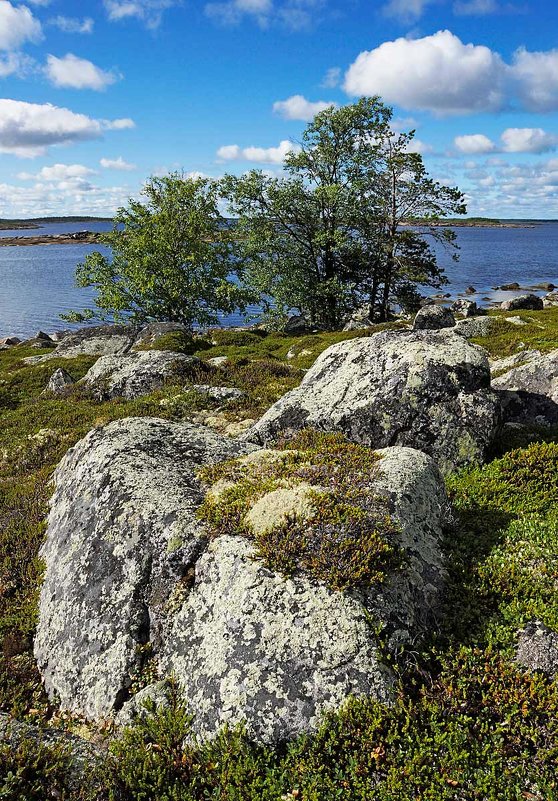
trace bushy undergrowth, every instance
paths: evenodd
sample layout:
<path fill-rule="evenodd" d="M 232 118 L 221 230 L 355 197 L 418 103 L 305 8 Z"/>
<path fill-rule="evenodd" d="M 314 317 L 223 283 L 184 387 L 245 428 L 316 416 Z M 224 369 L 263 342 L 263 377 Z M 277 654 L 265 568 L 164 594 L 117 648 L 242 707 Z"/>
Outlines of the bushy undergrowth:
<path fill-rule="evenodd" d="M 397 563 L 395 548 L 392 543 L 396 529 L 389 517 L 385 501 L 376 496 L 374 489 L 374 477 L 379 459 L 371 449 L 349 443 L 342 435 L 305 431 L 280 445 L 283 450 L 268 454 L 269 458 L 230 461 L 201 470 L 200 477 L 209 484 L 220 481 L 224 487 L 218 494 L 210 491 L 200 510 L 200 515 L 213 535 L 239 534 L 254 540 L 257 551 L 269 568 L 288 576 L 300 571 L 322 581 L 332 589 L 339 590 L 382 582 L 389 568 L 394 569 Z M 246 518 L 255 503 L 269 493 L 300 487 L 320 487 L 308 492 L 308 512 L 303 518 L 291 513 L 274 526 L 255 531 Z"/>
<path fill-rule="evenodd" d="M 447 538 L 449 581 L 438 630 L 408 658 L 393 706 L 387 708 L 364 698 L 327 717 L 317 733 L 274 748 L 253 746 L 240 731 L 224 732 L 212 742 L 198 743 L 191 736 L 189 712 L 175 692 L 166 709 L 152 712 L 112 745 L 103 779 L 115 801 L 422 801 L 558 801 L 558 680 L 522 672 L 513 661 L 517 630 L 535 617 L 558 631 L 558 453 L 555 432 L 531 430 L 529 437 L 536 440 L 506 453 L 506 442 L 499 443 L 499 458 L 486 466 L 465 470 L 447 480 L 455 511 L 455 526 Z M 0 354 L 0 710 L 31 721 L 49 721 L 54 711 L 44 696 L 30 650 L 35 623 L 41 566 L 37 551 L 42 539 L 52 471 L 67 449 L 91 428 L 131 414 L 183 419 L 200 400 L 166 403 L 184 393 L 183 387 L 168 387 L 142 400 L 98 402 L 78 392 L 69 400 L 39 396 L 55 367 L 62 366 L 78 379 L 93 361 L 86 358 L 21 367 L 20 358 L 38 351 L 19 347 Z M 204 371 L 202 382 L 241 387 L 248 396 L 231 409 L 231 415 L 249 416 L 295 385 L 306 368 L 326 346 L 361 332 L 290 337 L 274 335 L 243 343 L 214 345 L 197 353 L 199 357 L 228 356 L 227 366 Z M 0 746 L 0 797 L 11 801 L 56 798 L 79 801 L 87 792 L 68 794 L 60 780 L 66 755 L 30 740 L 13 749 Z M 512 313 L 530 321 L 526 327 L 509 324 L 482 343 L 497 357 L 516 351 L 519 347 L 558 348 L 558 310 Z M 367 478 L 375 470 L 375 456 L 364 451 L 348 465 L 347 450 L 338 455 L 338 481 L 358 482 L 358 465 Z M 323 442 L 310 438 L 288 446 L 287 470 L 303 472 L 297 451 L 323 451 Z M 207 480 L 242 477 L 230 463 L 207 474 Z M 314 457 L 312 474 L 301 479 L 321 484 L 326 479 Z"/>

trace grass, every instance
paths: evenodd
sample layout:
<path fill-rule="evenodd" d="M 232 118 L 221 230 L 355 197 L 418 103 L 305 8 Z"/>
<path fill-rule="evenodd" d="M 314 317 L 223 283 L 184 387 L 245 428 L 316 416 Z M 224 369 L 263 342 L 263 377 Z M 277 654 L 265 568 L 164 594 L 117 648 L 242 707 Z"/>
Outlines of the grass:
<path fill-rule="evenodd" d="M 168 707 L 151 713 L 112 742 L 104 773 L 105 791 L 117 801 L 416 801 L 558 801 L 558 678 L 522 673 L 513 660 L 518 629 L 535 617 L 558 631 L 558 431 L 534 429 L 499 442 L 494 461 L 449 476 L 448 487 L 455 511 L 455 525 L 446 538 L 449 577 L 444 609 L 430 640 L 409 654 L 399 678 L 399 689 L 392 707 L 383 707 L 368 698 L 350 702 L 324 719 L 319 731 L 273 749 L 252 745 L 241 730 L 225 731 L 209 743 L 192 738 L 190 712 L 170 685 Z M 40 395 L 55 367 L 62 366 L 78 379 L 93 361 L 86 358 L 23 367 L 20 358 L 38 351 L 19 347 L 0 352 L 0 710 L 22 719 L 59 726 L 76 725 L 59 716 L 43 694 L 31 653 L 41 571 L 38 549 L 42 540 L 52 471 L 67 449 L 94 426 L 130 415 L 150 415 L 184 420 L 200 412 L 201 397 L 181 386 L 168 386 L 141 400 L 99 402 L 74 389 L 68 399 Z M 305 368 L 329 345 L 360 333 L 299 336 L 247 334 L 251 337 L 226 337 L 215 344 L 202 343 L 195 354 L 205 361 L 215 356 L 228 357 L 224 368 L 204 367 L 197 382 L 241 387 L 247 395 L 221 412 L 232 420 L 254 415 L 301 380 Z M 82 796 L 66 787 L 67 754 L 29 741 L 12 750 L 0 746 L 0 799 L 60 798 L 76 801 Z M 342 484 L 358 486 L 358 471 L 374 472 L 375 457 L 365 449 L 352 452 L 306 435 L 307 439 L 292 445 L 286 468 L 292 478 L 316 481 L 334 473 Z M 558 308 L 512 314 L 528 321 L 524 327 L 502 322 L 494 335 L 479 341 L 496 358 L 531 347 L 547 351 L 558 348 Z M 300 547 L 289 565 L 284 537 L 267 543 L 278 569 L 299 570 Z M 206 474 L 208 482 L 229 477 L 242 484 L 248 476 L 230 463 Z M 255 478 L 257 493 L 268 486 L 261 476 Z M 241 491 L 237 515 L 245 508 L 246 498 Z M 234 516 L 215 525 L 236 525 Z M 312 450 L 310 462 L 296 454 Z"/>

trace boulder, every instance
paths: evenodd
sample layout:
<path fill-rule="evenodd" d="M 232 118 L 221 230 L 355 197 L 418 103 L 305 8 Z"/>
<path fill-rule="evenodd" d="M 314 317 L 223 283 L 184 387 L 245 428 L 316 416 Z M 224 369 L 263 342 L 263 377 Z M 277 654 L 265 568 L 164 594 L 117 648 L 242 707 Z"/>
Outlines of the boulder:
<path fill-rule="evenodd" d="M 251 451 L 251 446 L 220 436 L 202 427 L 147 418 L 128 418 L 94 430 L 70 450 L 54 474 L 56 489 L 51 503 L 46 540 L 40 552 L 45 566 L 34 651 L 49 697 L 58 699 L 62 709 L 90 718 L 103 718 L 119 708 L 126 699 L 132 678 L 141 669 L 147 646 L 157 647 L 173 590 L 178 598 L 187 589 L 187 574 L 207 542 L 195 512 L 205 495 L 196 477 L 199 466 L 232 458 Z"/>
<path fill-rule="evenodd" d="M 45 389 L 44 393 L 61 394 L 67 389 L 67 387 L 74 384 L 74 380 L 70 374 L 62 368 L 58 368 L 52 375 Z"/>
<path fill-rule="evenodd" d="M 558 672 L 558 632 L 554 631 L 546 626 L 540 621 L 530 621 L 519 633 L 516 660 L 519 665 L 530 672 L 540 671 L 550 676 L 556 676 Z"/>
<path fill-rule="evenodd" d="M 544 296 L 543 301 L 543 307 L 548 308 L 558 306 L 558 292 L 550 292 Z"/>
<path fill-rule="evenodd" d="M 480 313 L 476 302 L 463 298 L 455 301 L 451 307 L 451 311 L 457 314 L 461 315 L 465 318 L 472 318 Z"/>
<path fill-rule="evenodd" d="M 236 400 L 245 396 L 245 393 L 240 389 L 232 387 L 205 385 L 195 384 L 191 388 L 202 394 L 206 395 L 209 399 L 220 402 L 228 402 Z"/>
<path fill-rule="evenodd" d="M 490 363 L 491 375 L 494 377 L 499 376 L 515 367 L 522 366 L 532 360 L 541 356 L 541 352 L 537 350 L 521 350 L 511 356 L 496 360 L 491 360 Z"/>
<path fill-rule="evenodd" d="M 456 323 L 455 319 L 451 311 L 445 307 L 431 304 L 423 307 L 416 315 L 413 326 L 413 330 L 435 330 L 454 327 Z"/>
<path fill-rule="evenodd" d="M 293 315 L 288 318 L 283 327 L 283 332 L 294 335 L 308 333 L 310 328 L 307 318 L 303 315 Z"/>
<path fill-rule="evenodd" d="M 500 308 L 507 311 L 522 310 L 542 310 L 544 306 L 542 298 L 534 294 L 524 294 L 502 302 Z"/>
<path fill-rule="evenodd" d="M 37 363 L 54 358 L 74 358 L 81 355 L 99 356 L 123 354 L 128 352 L 132 346 L 138 333 L 137 327 L 126 325 L 102 325 L 82 328 L 64 337 L 58 344 L 54 351 L 41 357 L 30 357 L 24 361 L 31 363 Z"/>
<path fill-rule="evenodd" d="M 190 376 L 194 367 L 202 364 L 200 360 L 194 357 L 168 351 L 147 350 L 121 355 L 100 357 L 79 383 L 91 388 L 96 396 L 104 400 L 117 397 L 132 399 L 148 394 L 161 387 L 170 379 L 182 380 Z"/>
<path fill-rule="evenodd" d="M 134 348 L 149 346 L 156 342 L 160 337 L 175 333 L 191 334 L 191 330 L 187 328 L 184 324 L 171 322 L 153 322 L 143 327 L 139 332 L 133 344 Z"/>
<path fill-rule="evenodd" d="M 498 319 L 494 317 L 477 317 L 460 320 L 456 323 L 455 331 L 467 338 L 480 338 L 490 336 L 498 326 Z"/>
<path fill-rule="evenodd" d="M 470 285 L 465 290 L 465 294 L 469 295 L 476 294 L 477 292 L 476 288 L 474 286 Z"/>
<path fill-rule="evenodd" d="M 341 431 L 352 441 L 373 447 L 404 445 L 422 450 L 436 457 L 444 473 L 472 461 L 482 461 L 497 429 L 499 413 L 496 395 L 490 391 L 490 371 L 486 351 L 468 343 L 465 338 L 451 330 L 438 331 L 391 331 L 340 343 L 327 349 L 307 372 L 300 386 L 284 396 L 269 409 L 255 426 L 244 435 L 246 439 L 262 444 L 275 441 L 282 433 L 310 427 L 331 431 Z"/>
<path fill-rule="evenodd" d="M 175 617 L 164 650 L 161 672 L 174 674 L 193 713 L 196 733 L 204 737 L 213 735 L 225 724 L 244 723 L 249 736 L 258 742 L 273 743 L 316 729 L 325 710 L 336 708 L 351 696 L 371 696 L 384 703 L 390 699 L 394 677 L 382 658 L 370 621 L 382 626 L 389 649 L 395 653 L 402 642 L 413 640 L 431 625 L 445 576 L 441 546 L 442 528 L 446 520 L 448 504 L 441 475 L 433 460 L 424 454 L 407 448 L 390 448 L 382 452 L 378 475 L 369 477 L 374 490 L 386 499 L 391 518 L 399 525 L 396 543 L 404 553 L 405 567 L 378 584 L 348 593 L 332 590 L 310 577 L 296 573 L 285 579 L 262 564 L 250 540 L 227 535 L 216 538 L 196 564 L 194 584 Z M 301 486 L 295 503 L 305 508 L 305 488 Z M 293 497 L 286 500 L 292 513 Z"/>
<path fill-rule="evenodd" d="M 21 343 L 21 339 L 17 337 L 5 337 L 1 339 L 0 340 L 0 346 L 13 346 L 17 345 Z"/>
<path fill-rule="evenodd" d="M 362 330 L 370 328 L 374 325 L 370 317 L 370 310 L 369 306 L 363 306 L 354 312 L 344 326 L 343 331 Z"/>
<path fill-rule="evenodd" d="M 543 355 L 535 355 L 522 365 L 512 368 L 492 381 L 493 388 L 501 392 L 505 421 L 532 424 L 552 425 L 558 423 L 558 349 Z"/>
<path fill-rule="evenodd" d="M 517 282 L 513 282 L 511 283 L 502 285 L 494 288 L 495 290 L 506 291 L 517 291 L 521 290 L 521 286 Z"/>

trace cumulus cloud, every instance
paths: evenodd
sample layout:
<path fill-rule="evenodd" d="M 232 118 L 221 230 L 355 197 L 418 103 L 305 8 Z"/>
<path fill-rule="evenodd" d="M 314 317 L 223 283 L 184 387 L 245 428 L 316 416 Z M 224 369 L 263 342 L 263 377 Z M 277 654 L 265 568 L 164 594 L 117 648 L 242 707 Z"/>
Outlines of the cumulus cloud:
<path fill-rule="evenodd" d="M 502 106 L 504 97 L 504 77 L 506 68 L 500 56 L 487 47 L 464 43 L 447 29 L 433 35 L 413 40 L 402 38 L 382 44 L 374 50 L 362 52 L 346 73 L 344 87 L 348 94 L 356 96 L 379 94 L 388 102 L 397 104 L 405 108 L 428 110 L 442 114 L 459 114 L 495 110 Z"/>
<path fill-rule="evenodd" d="M 541 154 L 555 150 L 558 145 L 558 136 L 551 134 L 540 128 L 508 128 L 500 135 L 500 144 L 498 145 L 484 134 L 465 135 L 456 137 L 454 143 L 458 151 L 467 155 L 486 154 L 493 152 L 512 153 L 524 153 Z"/>
<path fill-rule="evenodd" d="M 19 77 L 24 77 L 38 68 L 34 59 L 20 52 L 8 52 L 0 57 L 0 77 L 7 77 L 11 75 L 16 75 Z"/>
<path fill-rule="evenodd" d="M 286 119 L 293 120 L 310 121 L 320 112 L 332 106 L 338 105 L 332 101 L 318 101 L 314 102 L 308 101 L 303 95 L 294 95 L 283 101 L 276 101 L 273 105 L 273 111 Z"/>
<path fill-rule="evenodd" d="M 0 99 L 0 152 L 9 153 L 28 158 L 44 155 L 50 146 L 69 144 L 101 138 L 103 130 L 113 128 L 118 121 L 100 121 L 83 114 L 75 113 L 68 109 L 50 104 L 38 104 L 8 99 Z"/>
<path fill-rule="evenodd" d="M 62 32 L 72 34 L 88 34 L 93 33 L 94 27 L 94 21 L 92 18 L 88 17 L 81 19 L 59 15 L 49 20 L 49 24 L 59 28 Z"/>
<path fill-rule="evenodd" d="M 25 172 L 20 173 L 16 176 L 21 180 L 36 180 L 48 182 L 55 182 L 86 178 L 88 176 L 95 174 L 95 170 L 80 164 L 74 164 L 70 165 L 61 163 L 58 163 L 51 166 L 43 167 L 39 172 L 34 174 Z"/>
<path fill-rule="evenodd" d="M 513 75 L 519 87 L 519 96 L 528 110 L 539 112 L 546 112 L 558 110 L 558 49 L 544 52 L 529 52 L 524 47 L 515 52 L 513 67 Z"/>
<path fill-rule="evenodd" d="M 253 147 L 241 148 L 237 145 L 228 145 L 220 147 L 217 152 L 217 156 L 220 160 L 227 161 L 236 160 L 258 162 L 256 163 L 282 164 L 289 152 L 298 151 L 299 147 L 294 143 L 288 140 L 282 140 L 277 147 L 264 148 L 260 147 Z"/>
<path fill-rule="evenodd" d="M 27 42 L 39 42 L 42 38 L 42 28 L 40 22 L 34 17 L 32 12 L 25 6 L 15 6 L 6 0 L 0 0 L 0 50 L 16 50 Z"/>
<path fill-rule="evenodd" d="M 136 128 L 135 123 L 132 119 L 128 118 L 120 118 L 113 120 L 105 120 L 101 121 L 103 128 L 107 130 L 121 130 L 132 129 Z"/>
<path fill-rule="evenodd" d="M 45 69 L 46 75 L 53 84 L 58 87 L 80 89 L 91 89 L 97 91 L 101 91 L 115 82 L 119 78 L 113 72 L 105 71 L 89 61 L 69 53 L 61 59 L 49 54 Z"/>
<path fill-rule="evenodd" d="M 134 18 L 141 21 L 149 28 L 153 29 L 158 27 L 161 23 L 164 11 L 178 4 L 176 0 L 104 0 L 104 4 L 109 20 L 114 21 L 120 21 Z"/>
<path fill-rule="evenodd" d="M 121 156 L 116 159 L 112 159 L 102 158 L 100 161 L 100 165 L 105 169 L 121 171 L 132 171 L 137 169 L 137 165 L 125 161 Z"/>
<path fill-rule="evenodd" d="M 477 154 L 485 154 L 493 151 L 497 148 L 494 142 L 485 135 L 481 134 L 475 134 L 471 135 L 467 135 L 457 136 L 454 141 L 455 146 L 459 152 L 470 155 Z"/>

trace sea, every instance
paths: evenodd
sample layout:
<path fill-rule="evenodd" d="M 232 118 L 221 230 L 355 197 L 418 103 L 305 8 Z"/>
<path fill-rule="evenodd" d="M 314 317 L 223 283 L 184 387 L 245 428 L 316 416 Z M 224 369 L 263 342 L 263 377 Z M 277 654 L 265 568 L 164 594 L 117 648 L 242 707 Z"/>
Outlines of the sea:
<path fill-rule="evenodd" d="M 527 289 L 546 282 L 558 285 L 558 221 L 538 223 L 528 227 L 506 228 L 480 228 L 468 227 L 456 229 L 460 257 L 457 264 L 443 248 L 438 248 L 438 260 L 445 270 L 449 283 L 441 290 L 427 290 L 425 294 L 450 293 L 452 298 L 458 297 L 471 285 L 477 294 L 467 295 L 482 305 L 512 297 L 515 293 L 496 291 L 495 286 L 516 282 Z M 91 251 L 104 249 L 98 245 L 73 245 L 0 246 L 0 336 L 31 337 L 40 330 L 50 332 L 75 327 L 60 319 L 60 314 L 72 310 L 80 311 L 93 305 L 94 290 L 75 287 L 75 267 Z M 82 230 L 107 231 L 112 225 L 107 222 L 89 223 L 49 223 L 38 229 L 0 231 L 0 237 L 69 233 Z M 239 315 L 232 315 L 221 320 L 224 326 L 242 325 L 246 320 Z M 254 306 L 248 310 L 251 320 L 257 319 L 258 309 Z M 535 290 L 542 295 L 545 291 Z"/>

